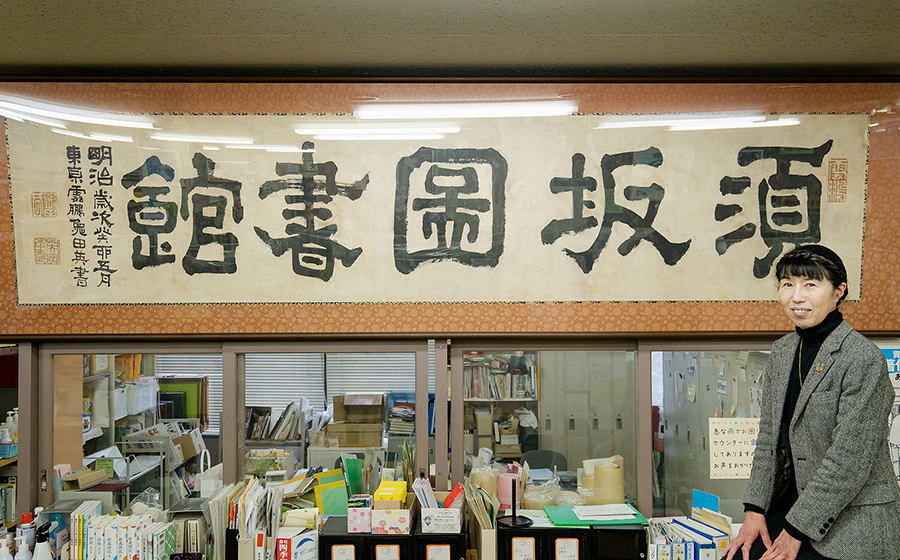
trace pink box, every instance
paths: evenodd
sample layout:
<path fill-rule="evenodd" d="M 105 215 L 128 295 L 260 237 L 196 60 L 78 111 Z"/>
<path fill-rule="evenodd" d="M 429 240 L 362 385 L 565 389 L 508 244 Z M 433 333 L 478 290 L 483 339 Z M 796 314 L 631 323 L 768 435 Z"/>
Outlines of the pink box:
<path fill-rule="evenodd" d="M 347 515 L 347 527 L 349 533 L 371 533 L 372 527 L 372 508 L 357 508 L 349 507 Z"/>
<path fill-rule="evenodd" d="M 375 500 L 372 515 L 372 534 L 410 534 L 412 526 L 418 510 L 418 503 L 413 493 L 409 493 L 404 507 L 393 507 L 396 505 L 400 505 L 399 502 Z M 380 509 L 385 507 L 392 509 Z"/>

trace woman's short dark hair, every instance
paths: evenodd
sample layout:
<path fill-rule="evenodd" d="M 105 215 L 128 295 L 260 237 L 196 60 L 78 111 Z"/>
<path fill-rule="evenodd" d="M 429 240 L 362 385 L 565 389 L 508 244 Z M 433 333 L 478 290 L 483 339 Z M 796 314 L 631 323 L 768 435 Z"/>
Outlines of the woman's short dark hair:
<path fill-rule="evenodd" d="M 781 257 L 776 266 L 776 277 L 779 281 L 788 277 L 813 278 L 819 280 L 828 280 L 835 288 L 843 283 L 847 284 L 847 273 L 841 258 L 833 251 L 825 246 L 812 244 L 797 247 Z M 837 304 L 847 296 L 846 289 Z"/>

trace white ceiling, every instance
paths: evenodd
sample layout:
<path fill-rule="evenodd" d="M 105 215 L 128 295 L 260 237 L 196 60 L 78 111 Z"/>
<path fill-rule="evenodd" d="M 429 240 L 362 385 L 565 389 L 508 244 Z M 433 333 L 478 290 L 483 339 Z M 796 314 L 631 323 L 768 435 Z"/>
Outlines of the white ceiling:
<path fill-rule="evenodd" d="M 900 74 L 900 9 L 896 0 L 852 1 L 837 0 L 733 1 L 707 0 L 392 0 L 268 0 L 261 2 L 230 0 L 102 0 L 91 2 L 52 0 L 3 1 L 3 29 L 0 35 L 0 77 L 46 76 L 296 76 L 501 76 L 620 77 L 624 76 L 741 77 L 888 77 Z"/>

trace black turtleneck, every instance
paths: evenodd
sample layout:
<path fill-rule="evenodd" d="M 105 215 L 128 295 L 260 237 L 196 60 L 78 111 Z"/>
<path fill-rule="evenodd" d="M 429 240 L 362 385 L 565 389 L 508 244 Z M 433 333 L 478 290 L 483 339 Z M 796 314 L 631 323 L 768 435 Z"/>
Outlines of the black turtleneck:
<path fill-rule="evenodd" d="M 821 323 L 807 329 L 795 328 L 801 340 L 796 349 L 786 394 L 778 441 L 778 455 L 781 459 L 781 476 L 775 478 L 782 481 L 775 489 L 770 510 L 776 510 L 786 513 L 799 498 L 793 464 L 789 435 L 789 426 L 794 413 L 802 385 L 814 363 L 822 343 L 843 320 L 842 314 L 836 309 L 827 315 Z M 785 528 L 791 535 L 800 540 L 809 539 L 802 532 L 787 523 Z M 751 504 L 745 504 L 745 511 L 765 512 Z"/>

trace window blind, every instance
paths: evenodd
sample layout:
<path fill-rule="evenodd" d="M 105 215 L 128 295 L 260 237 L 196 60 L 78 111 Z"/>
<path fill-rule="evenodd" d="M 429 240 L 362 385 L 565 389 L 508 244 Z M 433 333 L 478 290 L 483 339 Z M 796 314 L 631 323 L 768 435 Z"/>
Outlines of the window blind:
<path fill-rule="evenodd" d="M 415 353 L 328 353 L 325 358 L 327 395 L 330 402 L 333 396 L 353 392 L 386 392 L 390 391 L 415 392 Z M 429 375 L 429 392 L 434 390 L 433 375 Z M 430 362 L 428 370 L 433 371 L 433 366 Z"/>
<path fill-rule="evenodd" d="M 290 402 L 299 400 L 302 396 L 309 399 L 311 407 L 317 411 L 323 410 L 325 403 L 324 368 L 324 355 L 319 353 L 267 353 L 263 354 L 246 354 L 244 363 L 245 377 L 245 406 L 272 406 L 272 415 L 275 420 Z"/>

